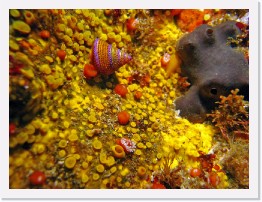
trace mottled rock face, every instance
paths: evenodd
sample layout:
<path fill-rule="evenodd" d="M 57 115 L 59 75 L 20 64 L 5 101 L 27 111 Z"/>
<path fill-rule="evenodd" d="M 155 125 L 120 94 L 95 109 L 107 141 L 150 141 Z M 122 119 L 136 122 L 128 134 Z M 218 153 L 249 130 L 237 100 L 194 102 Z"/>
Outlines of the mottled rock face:
<path fill-rule="evenodd" d="M 39 81 L 36 78 L 33 82 L 22 75 L 13 75 L 9 77 L 9 121 L 11 122 L 15 121 L 15 120 L 19 122 L 19 124 L 25 124 L 31 121 L 37 114 L 42 108 L 41 104 L 42 102 L 43 94 L 42 87 Z"/>
<path fill-rule="evenodd" d="M 214 27 L 207 25 L 203 25 L 181 38 L 176 47 L 178 54 L 182 61 L 182 75 L 188 77 L 191 86 L 187 93 L 175 101 L 176 109 L 180 110 L 180 115 L 188 119 L 193 122 L 200 122 L 204 121 L 206 114 L 210 112 L 215 106 L 221 95 L 227 96 L 231 90 L 237 88 L 240 90 L 240 94 L 244 95 L 246 100 L 248 100 L 249 90 L 248 62 L 245 58 L 243 53 L 230 46 L 228 42 L 229 37 L 235 38 L 240 32 L 235 21 L 229 21 Z"/>

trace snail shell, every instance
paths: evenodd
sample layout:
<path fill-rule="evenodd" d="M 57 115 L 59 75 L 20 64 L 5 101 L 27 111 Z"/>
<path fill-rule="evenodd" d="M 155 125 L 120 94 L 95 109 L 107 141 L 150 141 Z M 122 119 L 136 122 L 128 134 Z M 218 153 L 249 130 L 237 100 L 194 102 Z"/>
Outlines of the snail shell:
<path fill-rule="evenodd" d="M 112 45 L 105 42 L 97 38 L 94 42 L 92 50 L 92 60 L 93 64 L 98 71 L 102 74 L 105 75 L 109 75 L 113 73 L 117 70 L 122 66 L 129 62 L 132 59 L 131 56 L 124 52 L 119 49 L 112 47 Z"/>

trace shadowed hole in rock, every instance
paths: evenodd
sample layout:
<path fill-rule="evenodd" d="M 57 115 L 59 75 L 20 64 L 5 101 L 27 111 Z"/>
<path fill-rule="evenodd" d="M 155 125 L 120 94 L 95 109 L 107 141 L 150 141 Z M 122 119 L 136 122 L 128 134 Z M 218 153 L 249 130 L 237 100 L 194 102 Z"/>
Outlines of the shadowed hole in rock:
<path fill-rule="evenodd" d="M 213 34 L 213 29 L 209 28 L 206 30 L 206 32 L 208 36 L 212 36 Z"/>
<path fill-rule="evenodd" d="M 210 93 L 214 95 L 217 95 L 217 89 L 215 88 L 211 88 Z"/>

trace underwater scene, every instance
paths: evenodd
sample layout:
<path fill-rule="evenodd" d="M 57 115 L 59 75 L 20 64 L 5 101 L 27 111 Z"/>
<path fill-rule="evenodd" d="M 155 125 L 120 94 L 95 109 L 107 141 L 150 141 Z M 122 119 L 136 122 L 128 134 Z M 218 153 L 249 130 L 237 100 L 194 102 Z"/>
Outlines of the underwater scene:
<path fill-rule="evenodd" d="M 249 10 L 241 9 L 103 9 L 9 9 L 9 189 L 249 189 Z"/>

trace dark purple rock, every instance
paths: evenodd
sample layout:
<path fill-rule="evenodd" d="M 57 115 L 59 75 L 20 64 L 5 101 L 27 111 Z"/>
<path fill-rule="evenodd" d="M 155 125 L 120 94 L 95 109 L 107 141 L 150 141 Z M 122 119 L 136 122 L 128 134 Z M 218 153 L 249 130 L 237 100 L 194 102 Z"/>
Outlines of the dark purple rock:
<path fill-rule="evenodd" d="M 245 58 L 243 53 L 236 49 L 231 47 L 228 39 L 232 38 L 235 39 L 237 35 L 241 32 L 237 26 L 235 21 L 228 21 L 215 27 L 212 27 L 208 25 L 203 25 L 197 28 L 192 32 L 181 38 L 176 47 L 177 52 L 182 61 L 181 72 L 182 70 L 182 75 L 188 77 L 191 86 L 184 96 L 180 97 L 175 101 L 176 109 L 180 110 L 180 115 L 193 122 L 203 122 L 206 117 L 206 113 L 210 113 L 216 106 L 215 102 L 219 101 L 221 95 L 227 96 L 231 90 L 238 88 L 240 90 L 240 94 L 244 95 L 246 100 L 248 100 L 249 92 L 249 72 L 248 62 Z"/>

